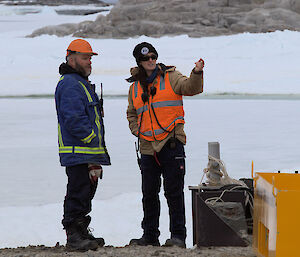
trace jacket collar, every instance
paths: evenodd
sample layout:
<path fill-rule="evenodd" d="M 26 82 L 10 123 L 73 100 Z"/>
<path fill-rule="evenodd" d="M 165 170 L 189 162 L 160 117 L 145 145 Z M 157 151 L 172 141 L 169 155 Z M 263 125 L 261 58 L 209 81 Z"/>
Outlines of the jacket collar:
<path fill-rule="evenodd" d="M 59 72 L 61 75 L 70 74 L 75 74 L 73 73 L 77 74 L 83 78 L 87 81 L 88 81 L 88 77 L 87 77 L 83 75 L 79 72 L 66 63 L 62 63 L 59 67 Z"/>
<path fill-rule="evenodd" d="M 167 66 L 162 63 L 158 63 L 157 68 L 158 66 L 158 70 L 162 71 L 163 76 L 165 76 L 166 72 L 173 71 L 175 71 L 176 67 L 174 66 Z M 130 83 L 137 81 L 137 79 L 136 77 L 139 71 L 139 67 L 133 67 L 130 69 L 131 77 L 127 78 L 126 81 Z"/>

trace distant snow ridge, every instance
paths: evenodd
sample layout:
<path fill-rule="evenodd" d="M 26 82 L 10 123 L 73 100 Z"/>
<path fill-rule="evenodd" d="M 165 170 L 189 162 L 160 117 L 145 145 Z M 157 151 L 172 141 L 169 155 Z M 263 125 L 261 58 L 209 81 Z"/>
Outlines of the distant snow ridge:
<path fill-rule="evenodd" d="M 33 32 L 29 37 L 35 37 L 43 34 L 47 34 L 61 36 L 72 35 L 77 37 L 100 38 L 126 38 L 144 35 L 154 37 L 159 37 L 165 35 L 175 35 L 186 34 L 192 37 L 223 35 L 233 34 L 245 32 L 251 32 L 255 33 L 268 32 L 279 30 L 293 30 L 300 31 L 300 1 L 290 0 L 190 0 L 155 0 L 151 1 L 145 0 L 120 0 L 114 7 L 108 15 L 99 15 L 95 22 L 85 22 L 77 24 L 64 24 L 57 26 L 50 26 L 39 29 Z"/>

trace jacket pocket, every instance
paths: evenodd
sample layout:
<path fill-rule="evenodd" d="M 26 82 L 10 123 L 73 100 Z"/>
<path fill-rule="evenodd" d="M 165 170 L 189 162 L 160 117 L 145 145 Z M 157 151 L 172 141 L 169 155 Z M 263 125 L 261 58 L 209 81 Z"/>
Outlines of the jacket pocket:
<path fill-rule="evenodd" d="M 175 168 L 178 172 L 180 174 L 185 175 L 185 156 L 175 156 L 175 158 L 174 162 Z"/>

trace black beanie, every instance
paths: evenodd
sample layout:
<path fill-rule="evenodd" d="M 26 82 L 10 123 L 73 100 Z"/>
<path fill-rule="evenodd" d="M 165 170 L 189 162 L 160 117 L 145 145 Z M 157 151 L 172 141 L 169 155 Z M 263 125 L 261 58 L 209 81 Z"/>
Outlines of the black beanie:
<path fill-rule="evenodd" d="M 151 44 L 146 42 L 139 43 L 141 44 L 136 45 L 133 51 L 133 56 L 135 57 L 137 64 L 139 63 L 139 59 L 143 56 L 146 55 L 151 52 L 157 55 L 158 57 L 158 54 L 156 50 Z"/>

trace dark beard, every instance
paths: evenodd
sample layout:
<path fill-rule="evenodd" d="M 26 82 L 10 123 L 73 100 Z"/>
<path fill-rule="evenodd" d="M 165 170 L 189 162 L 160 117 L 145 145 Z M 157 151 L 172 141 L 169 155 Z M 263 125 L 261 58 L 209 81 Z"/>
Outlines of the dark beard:
<path fill-rule="evenodd" d="M 76 66 L 75 69 L 80 73 L 86 77 L 87 77 L 92 73 L 90 72 L 86 72 L 84 68 L 76 62 Z"/>

